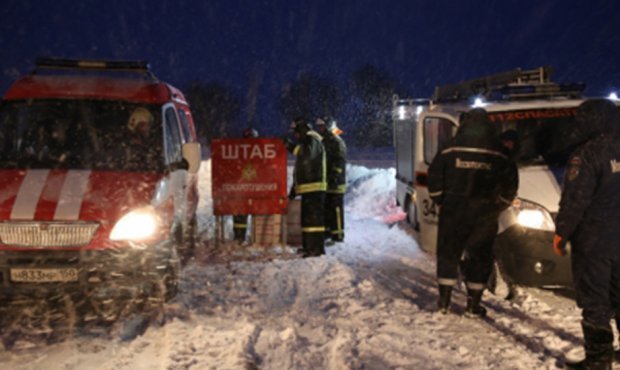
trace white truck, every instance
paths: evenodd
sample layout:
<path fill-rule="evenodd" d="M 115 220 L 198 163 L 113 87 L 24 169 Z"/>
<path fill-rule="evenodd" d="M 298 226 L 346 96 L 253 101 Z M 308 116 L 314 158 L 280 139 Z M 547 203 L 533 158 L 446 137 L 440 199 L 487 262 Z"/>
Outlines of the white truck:
<path fill-rule="evenodd" d="M 434 254 L 436 248 L 438 209 L 429 197 L 427 185 L 427 170 L 434 156 L 449 144 L 459 125 L 461 114 L 475 107 L 482 107 L 488 112 L 491 122 L 497 125 L 501 133 L 513 129 L 518 139 L 514 157 L 519 169 L 520 182 L 517 200 L 500 216 L 498 234 L 494 248 L 496 261 L 502 276 L 507 282 L 524 286 L 553 287 L 570 286 L 572 278 L 569 258 L 555 256 L 551 246 L 555 228 L 554 220 L 559 208 L 562 180 L 567 158 L 577 145 L 571 135 L 577 108 L 585 98 L 581 95 L 585 84 L 560 84 L 550 81 L 551 70 L 547 66 L 523 71 L 518 69 L 457 84 L 437 87 L 431 99 L 401 99 L 395 95 L 393 105 L 394 141 L 396 152 L 397 202 L 407 214 L 407 219 L 418 232 L 418 241 L 423 250 Z"/>

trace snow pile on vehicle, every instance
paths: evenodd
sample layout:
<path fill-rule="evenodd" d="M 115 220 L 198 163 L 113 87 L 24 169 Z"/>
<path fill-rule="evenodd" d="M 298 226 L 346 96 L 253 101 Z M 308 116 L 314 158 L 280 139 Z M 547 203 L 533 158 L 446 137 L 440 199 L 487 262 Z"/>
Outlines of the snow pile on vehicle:
<path fill-rule="evenodd" d="M 351 217 L 358 219 L 371 218 L 387 223 L 393 223 L 404 219 L 406 215 L 395 203 L 395 191 L 396 187 L 395 172 L 395 168 L 383 169 L 370 169 L 362 166 L 352 165 L 347 165 L 347 192 L 345 195 L 345 211 Z"/>

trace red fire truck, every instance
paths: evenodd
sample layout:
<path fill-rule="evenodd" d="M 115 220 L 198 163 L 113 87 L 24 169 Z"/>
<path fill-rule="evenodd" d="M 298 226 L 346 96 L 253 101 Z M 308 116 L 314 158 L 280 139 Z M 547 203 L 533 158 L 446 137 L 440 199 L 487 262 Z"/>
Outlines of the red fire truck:
<path fill-rule="evenodd" d="M 4 295 L 43 295 L 65 291 L 103 300 L 126 295 L 171 298 L 176 294 L 181 256 L 191 251 L 196 225 L 196 210 L 198 202 L 197 175 L 201 160 L 192 115 L 182 92 L 154 76 L 145 61 L 74 60 L 54 58 L 39 58 L 32 72 L 14 83 L 4 95 L 0 111 L 0 293 Z"/>

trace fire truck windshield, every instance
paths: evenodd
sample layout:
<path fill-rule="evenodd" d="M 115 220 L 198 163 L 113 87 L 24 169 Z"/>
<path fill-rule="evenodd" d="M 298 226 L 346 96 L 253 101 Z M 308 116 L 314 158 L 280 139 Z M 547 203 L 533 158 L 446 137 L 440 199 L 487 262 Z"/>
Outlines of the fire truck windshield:
<path fill-rule="evenodd" d="M 34 168 L 85 169 L 119 171 L 161 171 L 164 166 L 161 114 L 158 106 L 153 105 L 112 101 L 51 99 L 36 99 L 19 101 L 3 101 L 0 111 L 0 168 Z"/>

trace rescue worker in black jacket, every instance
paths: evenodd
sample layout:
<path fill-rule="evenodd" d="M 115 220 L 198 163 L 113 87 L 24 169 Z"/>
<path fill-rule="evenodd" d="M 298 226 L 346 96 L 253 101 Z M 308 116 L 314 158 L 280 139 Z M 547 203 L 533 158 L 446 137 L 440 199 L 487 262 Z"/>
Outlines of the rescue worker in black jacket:
<path fill-rule="evenodd" d="M 586 359 L 578 363 L 568 364 L 574 368 L 589 369 L 611 369 L 613 356 L 613 334 L 609 320 L 615 316 L 616 324 L 620 329 L 620 242 L 620 135 L 618 131 L 620 123 L 616 106 L 606 99 L 594 99 L 582 103 L 577 111 L 575 132 L 582 143 L 570 156 L 565 174 L 559 212 L 556 219 L 556 235 L 554 239 L 554 251 L 561 256 L 567 253 L 566 242 L 571 241 L 572 271 L 577 304 L 582 310 L 582 328 L 584 336 Z"/>
<path fill-rule="evenodd" d="M 316 120 L 316 125 L 318 133 L 323 137 L 323 143 L 326 153 L 326 162 L 327 188 L 325 198 L 325 213 L 326 239 L 330 237 L 333 242 L 342 242 L 344 239 L 344 194 L 346 190 L 346 145 L 344 141 L 340 136 L 342 132 L 337 126 L 335 121 L 329 117 L 321 117 Z"/>
<path fill-rule="evenodd" d="M 301 195 L 301 217 L 303 257 L 320 256 L 325 253 L 325 243 L 324 236 L 325 232 L 324 215 L 324 199 L 327 186 L 326 181 L 326 156 L 321 136 L 311 129 L 311 125 L 299 117 L 293 123 L 295 134 L 298 144 L 292 151 L 296 158 L 294 169 L 294 184 L 288 197 L 293 198 L 297 195 Z"/>
<path fill-rule="evenodd" d="M 243 244 L 246 240 L 246 237 L 248 225 L 248 215 L 233 215 L 233 226 L 234 238 L 239 244 Z M 258 131 L 251 127 L 247 127 L 243 132 L 243 138 L 258 138 Z"/>
<path fill-rule="evenodd" d="M 503 153 L 496 130 L 489 121 L 486 111 L 478 108 L 462 114 L 460 126 L 451 146 L 436 155 L 430 166 L 428 188 L 432 200 L 440 207 L 437 249 L 437 276 L 439 288 L 438 308 L 443 313 L 448 313 L 452 289 L 457 281 L 459 265 L 464 253 L 464 259 L 461 266 L 467 288 L 467 300 L 466 317 L 484 317 L 487 311 L 480 304 L 482 294 L 492 270 L 493 260 L 492 248 L 497 231 L 499 213 L 510 205 L 518 189 L 518 174 L 515 164 Z"/>

